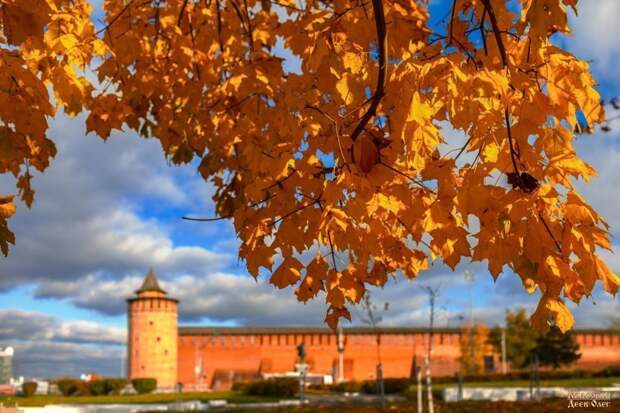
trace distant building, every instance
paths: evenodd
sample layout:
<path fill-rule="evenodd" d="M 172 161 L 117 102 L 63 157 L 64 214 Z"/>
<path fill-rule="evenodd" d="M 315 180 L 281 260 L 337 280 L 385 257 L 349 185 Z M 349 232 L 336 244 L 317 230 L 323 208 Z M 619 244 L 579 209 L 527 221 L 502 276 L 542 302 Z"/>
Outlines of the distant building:
<path fill-rule="evenodd" d="M 177 325 L 178 301 L 169 297 L 159 284 L 154 272 L 150 271 L 136 295 L 128 300 L 128 375 L 130 379 L 144 377 L 157 378 L 159 388 L 171 389 L 180 384 L 184 390 L 201 389 L 229 389 L 234 382 L 249 380 L 255 378 L 294 375 L 298 362 L 298 346 L 304 342 L 306 355 L 305 360 L 309 376 L 330 376 L 335 381 L 362 380 L 373 379 L 376 373 L 377 333 L 380 337 L 384 377 L 410 377 L 423 362 L 430 335 L 430 329 L 406 327 L 388 327 L 376 329 L 361 327 L 344 328 L 338 333 L 323 327 L 298 326 L 294 327 L 194 327 Z M 620 362 L 620 332 L 590 329 L 574 331 L 582 356 L 573 368 L 594 370 Z M 454 375 L 460 368 L 461 339 L 463 332 L 460 328 L 434 328 L 433 333 L 433 374 L 439 376 Z M 495 361 L 488 359 L 487 371 L 495 371 Z"/>
<path fill-rule="evenodd" d="M 12 376 L 12 361 L 14 353 L 14 349 L 11 347 L 4 348 L 0 348 L 0 384 L 9 384 L 11 380 Z"/>

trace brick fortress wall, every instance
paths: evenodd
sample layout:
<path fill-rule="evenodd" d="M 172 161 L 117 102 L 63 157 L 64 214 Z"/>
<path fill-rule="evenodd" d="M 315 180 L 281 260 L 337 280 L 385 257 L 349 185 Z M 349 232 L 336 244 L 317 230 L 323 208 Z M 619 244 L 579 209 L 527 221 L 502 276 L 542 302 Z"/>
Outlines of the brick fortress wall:
<path fill-rule="evenodd" d="M 148 377 L 157 379 L 159 388 L 170 389 L 180 382 L 187 389 L 228 389 L 233 382 L 250 380 L 261 374 L 281 374 L 294 371 L 298 361 L 297 346 L 304 342 L 310 373 L 360 381 L 375 378 L 377 359 L 377 330 L 356 327 L 345 329 L 343 335 L 342 371 L 339 370 L 338 334 L 326 328 L 302 327 L 177 327 L 178 301 L 169 297 L 159 285 L 152 269 L 134 298 L 128 299 L 128 379 Z M 379 331 L 381 339 L 380 351 L 385 377 L 411 377 L 415 365 L 422 366 L 429 338 L 429 330 L 416 328 L 383 328 Z M 582 356 L 571 368 L 593 370 L 613 364 L 620 364 L 620 332 L 607 330 L 577 330 L 575 334 Z M 432 374 L 436 376 L 454 375 L 459 369 L 461 331 L 457 329 L 434 329 Z M 495 370 L 499 370 L 499 356 L 493 355 Z"/>
<path fill-rule="evenodd" d="M 310 372 L 339 377 L 338 364 L 337 334 L 326 329 L 304 328 L 202 328 L 180 327 L 178 338 L 178 379 L 187 389 L 196 388 L 227 389 L 235 381 L 253 377 L 260 373 L 282 373 L 294 371 L 297 361 L 297 345 L 304 343 Z M 422 329 L 386 329 L 381 335 L 381 354 L 385 377 L 410 377 L 414 365 L 422 366 L 428 341 L 428 333 Z M 343 375 L 345 380 L 366 380 L 375 378 L 377 355 L 376 336 L 366 328 L 352 328 L 344 331 L 344 368 Z M 591 370 L 599 369 L 608 365 L 620 363 L 620 334 L 604 330 L 588 330 L 575 332 L 582 356 L 571 368 Z M 432 372 L 434 376 L 454 375 L 459 371 L 460 341 L 460 329 L 435 331 L 433 338 L 433 359 Z M 495 370 L 500 370 L 497 356 Z"/>

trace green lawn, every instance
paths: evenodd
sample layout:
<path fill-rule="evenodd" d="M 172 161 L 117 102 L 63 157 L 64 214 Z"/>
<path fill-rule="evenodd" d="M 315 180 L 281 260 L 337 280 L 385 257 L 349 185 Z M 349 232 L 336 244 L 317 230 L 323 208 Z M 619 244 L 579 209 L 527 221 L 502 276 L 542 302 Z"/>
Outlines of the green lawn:
<path fill-rule="evenodd" d="M 207 401 L 217 399 L 223 399 L 231 403 L 271 402 L 280 398 L 252 396 L 245 395 L 238 392 L 189 392 L 180 394 L 174 393 L 160 394 L 93 396 L 78 396 L 70 397 L 51 395 L 46 395 L 27 397 L 14 397 L 0 396 L 0 402 L 11 403 L 15 401 L 18 405 L 26 407 L 43 406 L 50 404 L 131 404 L 154 403 L 168 403 L 181 400 L 192 400 Z M 611 378 L 594 378 L 555 380 L 544 380 L 539 383 L 544 387 L 610 387 L 614 384 L 620 383 L 620 376 Z M 465 382 L 463 386 L 470 387 L 529 387 L 529 380 L 517 380 L 507 381 L 481 382 Z M 434 389 L 439 390 L 449 387 L 455 387 L 457 383 L 438 383 L 433 385 Z"/>
<path fill-rule="evenodd" d="M 440 401 L 435 402 L 435 413 L 555 413 L 563 413 L 567 411 L 571 411 L 568 407 L 568 401 L 563 399 L 537 401 L 505 402 L 469 401 L 454 403 L 444 403 Z M 376 413 L 380 411 L 376 403 L 341 403 L 332 405 L 309 405 L 301 407 L 283 407 L 270 410 L 270 413 Z M 417 413 L 417 405 L 411 401 L 404 403 L 389 403 L 384 411 L 390 413 Z M 609 407 L 598 407 L 594 410 L 574 408 L 575 412 L 586 412 L 595 411 L 603 413 L 620 413 L 620 401 L 613 401 Z M 241 408 L 233 410 L 227 410 L 227 413 L 255 413 L 264 412 L 264 410 L 254 410 L 246 408 Z M 427 409 L 426 403 L 423 408 Z"/>
<path fill-rule="evenodd" d="M 551 380 L 541 380 L 540 383 L 541 387 L 611 387 L 615 384 L 620 384 L 620 377 L 612 377 L 610 378 L 585 378 L 573 379 Z M 506 381 L 464 382 L 464 387 L 529 387 L 530 383 L 529 380 L 504 380 Z M 458 385 L 457 381 L 452 383 L 433 384 L 433 388 L 442 389 L 446 387 L 453 387 Z"/>
<path fill-rule="evenodd" d="M 24 397 L 20 396 L 14 397 L 0 396 L 0 402 L 11 403 L 15 401 L 19 406 L 30 407 L 43 406 L 51 404 L 119 404 L 168 403 L 181 400 L 195 400 L 206 401 L 218 399 L 224 399 L 231 403 L 241 403 L 264 402 L 276 401 L 280 398 L 266 397 L 250 396 L 235 392 L 189 392 L 181 394 L 169 393 L 164 393 L 137 395 L 83 396 L 78 396 L 68 397 L 57 395 L 38 395 L 30 397 Z"/>

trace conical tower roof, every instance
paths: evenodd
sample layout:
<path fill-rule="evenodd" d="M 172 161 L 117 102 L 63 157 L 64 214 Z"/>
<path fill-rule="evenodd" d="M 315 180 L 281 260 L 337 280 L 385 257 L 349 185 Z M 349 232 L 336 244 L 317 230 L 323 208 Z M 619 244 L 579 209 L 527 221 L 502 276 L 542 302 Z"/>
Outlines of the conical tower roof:
<path fill-rule="evenodd" d="M 148 273 L 140 289 L 136 290 L 137 294 L 144 292 L 160 292 L 166 295 L 166 292 L 161 288 L 159 284 L 153 268 L 151 268 Z"/>

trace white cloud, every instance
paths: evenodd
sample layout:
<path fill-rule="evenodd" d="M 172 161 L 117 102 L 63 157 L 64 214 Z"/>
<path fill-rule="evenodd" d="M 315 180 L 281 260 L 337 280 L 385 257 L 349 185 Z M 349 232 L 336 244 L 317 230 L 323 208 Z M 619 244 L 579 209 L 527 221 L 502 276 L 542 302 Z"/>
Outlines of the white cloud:
<path fill-rule="evenodd" d="M 126 329 L 121 327 L 105 326 L 86 320 L 64 320 L 45 314 L 29 311 L 0 309 L 0 342 L 4 345 L 12 345 L 16 351 L 14 358 L 14 376 L 23 375 L 27 377 L 57 377 L 67 375 L 75 376 L 85 372 L 94 372 L 105 375 L 119 375 L 121 358 L 125 353 Z"/>
<path fill-rule="evenodd" d="M 569 49 L 583 59 L 592 60 L 597 70 L 609 77 L 615 77 L 620 56 L 620 25 L 616 22 L 620 14 L 620 2 L 616 0 L 585 0 L 578 3 L 578 16 L 570 19 L 573 34 L 569 41 Z"/>
<path fill-rule="evenodd" d="M 92 321 L 76 320 L 64 321 L 52 316 L 36 312 L 17 310 L 0 310 L 0 339 L 23 342 L 38 341 L 42 340 L 47 341 L 71 343 L 104 344 L 123 344 L 126 339 L 126 332 L 124 328 L 101 325 Z"/>
<path fill-rule="evenodd" d="M 125 349 L 117 346 L 91 346 L 62 342 L 43 341 L 17 342 L 6 342 L 17 350 L 13 360 L 13 371 L 15 376 L 24 376 L 30 378 L 77 377 L 84 373 L 95 373 L 103 376 L 112 377 L 124 376 L 125 367 L 124 365 Z"/>
<path fill-rule="evenodd" d="M 69 120 L 62 115 L 52 123 L 50 135 L 58 138 L 58 155 L 44 175 L 37 176 L 33 182 L 38 194 L 32 211 L 21 207 L 10 223 L 17 237 L 17 244 L 0 266 L 0 289 L 7 289 L 26 283 L 48 282 L 80 279 L 89 274 L 101 273 L 112 279 L 122 277 L 129 273 L 144 272 L 152 265 L 171 275 L 199 268 L 222 268 L 229 263 L 231 256 L 228 252 L 215 252 L 200 246 L 175 245 L 170 231 L 177 228 L 162 220 L 154 218 L 168 209 L 190 211 L 203 207 L 210 186 L 199 178 L 190 165 L 185 168 L 169 168 L 156 141 L 142 141 L 130 134 L 115 134 L 106 143 L 92 136 L 84 136 L 83 119 Z M 171 219 L 181 227 L 188 229 L 187 223 L 181 222 L 181 211 Z M 10 184 L 10 179 L 4 175 L 0 182 Z M 192 225 L 199 230 L 199 224 Z"/>

